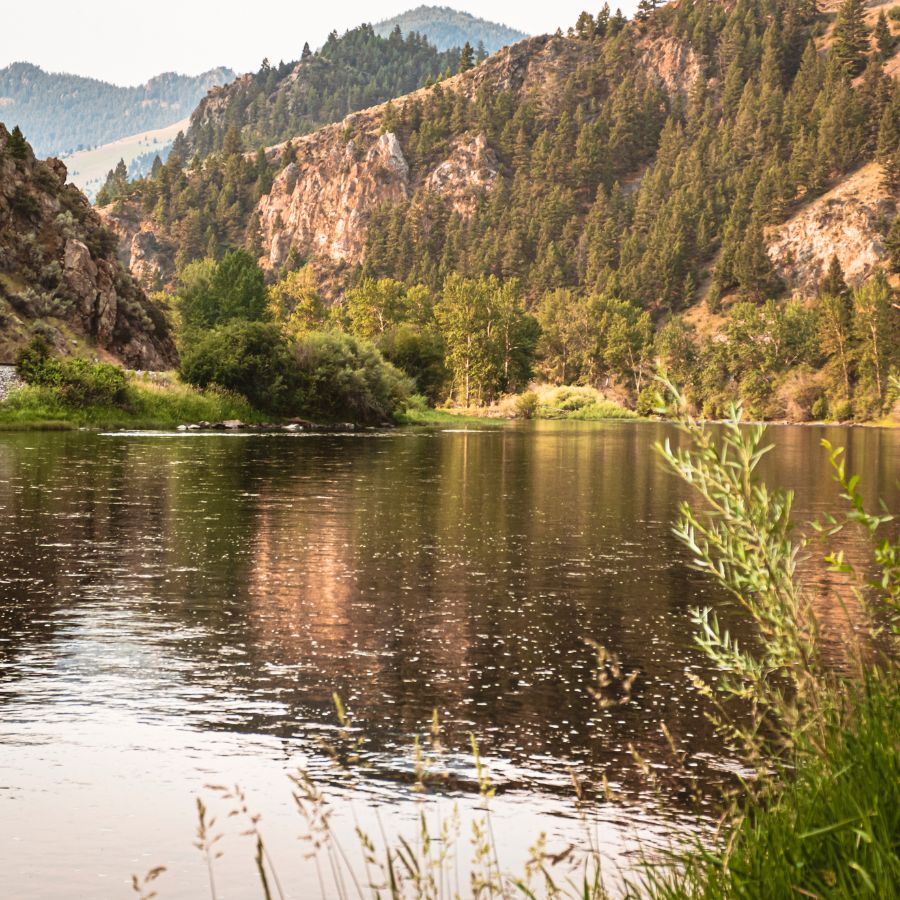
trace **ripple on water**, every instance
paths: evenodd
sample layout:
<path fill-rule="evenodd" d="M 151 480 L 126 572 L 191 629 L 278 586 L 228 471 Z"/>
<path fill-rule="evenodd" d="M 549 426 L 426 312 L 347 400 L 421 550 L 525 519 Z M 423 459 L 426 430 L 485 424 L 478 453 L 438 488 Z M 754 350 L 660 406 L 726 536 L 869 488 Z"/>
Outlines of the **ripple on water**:
<path fill-rule="evenodd" d="M 516 429 L 361 433 L 373 442 L 317 433 L 315 440 L 212 433 L 0 435 L 0 845 L 17 847 L 4 872 L 5 888 L 17 897 L 99 897 L 127 893 L 131 871 L 166 863 L 172 871 L 161 895 L 193 897 L 205 889 L 194 849 L 193 797 L 208 783 L 240 783 L 247 788 L 300 895 L 317 895 L 310 869 L 296 849 L 297 821 L 285 775 L 302 764 L 322 780 L 349 835 L 354 812 L 365 820 L 378 804 L 391 827 L 412 827 L 421 797 L 414 792 L 413 738 L 420 733 L 427 749 L 433 710 L 439 710 L 444 755 L 425 757 L 445 778 L 426 795 L 428 804 L 458 802 L 467 815 L 479 804 L 469 734 L 476 734 L 498 792 L 494 802 L 508 858 L 517 860 L 542 828 L 558 843 L 581 839 L 583 827 L 571 802 L 573 774 L 590 789 L 605 775 L 620 801 L 588 804 L 592 820 L 614 859 L 627 859 L 639 837 L 656 844 L 705 822 L 680 805 L 677 789 L 662 805 L 646 791 L 630 747 L 663 768 L 670 760 L 659 722 L 665 722 L 707 794 L 735 774 L 736 763 L 716 741 L 686 674 L 707 672 L 691 641 L 689 607 L 716 602 L 732 632 L 745 639 L 738 615 L 688 568 L 669 528 L 683 493 L 649 452 L 665 427 L 620 425 L 592 429 L 549 425 Z M 800 518 L 816 515 L 834 499 L 826 463 L 816 451 L 820 433 L 786 429 L 766 475 L 796 488 Z M 848 445 L 852 466 L 873 474 L 865 487 L 896 505 L 900 438 L 857 430 L 832 437 Z M 630 703 L 600 711 L 589 693 L 595 661 L 588 637 L 614 651 L 624 671 L 638 673 Z M 352 779 L 335 771 L 327 748 L 345 741 L 335 718 L 332 693 L 338 692 L 353 717 L 353 736 L 365 736 Z M 252 852 L 235 842 L 222 865 L 237 892 L 253 882 Z"/>

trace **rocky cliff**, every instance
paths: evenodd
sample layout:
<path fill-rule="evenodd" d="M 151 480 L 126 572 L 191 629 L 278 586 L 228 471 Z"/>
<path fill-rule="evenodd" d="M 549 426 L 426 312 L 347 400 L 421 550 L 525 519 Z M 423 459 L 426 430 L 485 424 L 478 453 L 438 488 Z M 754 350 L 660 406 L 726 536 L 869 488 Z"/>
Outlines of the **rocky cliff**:
<path fill-rule="evenodd" d="M 866 165 L 837 184 L 831 190 L 802 207 L 783 224 L 770 230 L 768 237 L 768 252 L 776 272 L 793 293 L 801 296 L 814 294 L 833 256 L 837 256 L 848 283 L 854 286 L 866 279 L 887 257 L 884 241 L 885 224 L 895 213 L 895 199 L 884 186 L 880 165 L 874 162 Z"/>
<path fill-rule="evenodd" d="M 516 176 L 513 150 L 499 152 L 498 127 L 461 113 L 462 126 L 453 125 L 457 109 L 473 108 L 486 97 L 508 99 L 507 110 L 528 110 L 527 118 L 540 122 L 528 151 L 545 138 L 545 153 L 565 107 L 578 92 L 591 97 L 590 115 L 606 116 L 599 126 L 611 133 L 623 125 L 603 103 L 614 85 L 633 78 L 633 92 L 648 104 L 641 112 L 641 124 L 655 115 L 654 103 L 671 110 L 691 103 L 691 91 L 711 66 L 677 30 L 663 25 L 624 32 L 622 38 L 601 43 L 560 34 L 533 38 L 505 48 L 470 71 L 345 117 L 342 121 L 269 148 L 265 154 L 274 174 L 272 185 L 246 217 L 249 235 L 259 243 L 261 264 L 274 275 L 291 258 L 311 261 L 322 274 L 327 295 L 339 294 L 348 274 L 365 262 L 370 223 L 382 208 L 400 208 L 412 218 L 435 198 L 441 214 L 462 220 L 462 229 L 499 183 L 510 191 Z M 885 259 L 883 232 L 894 211 L 894 202 L 879 185 L 878 167 L 871 163 L 855 173 L 839 178 L 829 193 L 807 202 L 795 201 L 789 220 L 767 232 L 769 258 L 790 292 L 807 295 L 814 291 L 824 266 L 836 252 L 851 282 L 864 278 Z M 161 227 L 147 214 L 156 200 L 137 198 L 101 213 L 122 239 L 122 260 L 145 285 L 159 278 L 171 284 L 181 233 L 179 226 Z M 641 158 L 626 151 L 605 161 L 626 193 L 638 195 L 645 172 L 653 172 L 654 151 Z M 444 98 L 436 106 L 450 127 L 423 152 L 422 128 L 415 143 L 403 129 L 404 114 L 430 122 L 436 108 L 435 96 Z M 214 91 L 195 115 L 223 119 L 229 115 L 229 91 Z M 516 272 L 517 244 L 530 223 L 518 222 L 498 237 Z M 570 212 L 573 230 L 585 234 L 581 196 Z M 713 99 L 723 90 L 721 77 L 710 77 L 706 87 Z M 421 216 L 408 229 L 414 243 L 428 224 Z M 544 171 L 540 186 L 566 190 Z M 666 197 L 653 200 L 658 209 Z M 891 75 L 894 59 L 884 69 Z"/>
<path fill-rule="evenodd" d="M 112 357 L 134 368 L 158 369 L 170 366 L 175 358 L 174 343 L 163 311 L 151 301 L 116 258 L 116 240 L 79 190 L 66 182 L 66 168 L 58 159 L 38 160 L 23 140 L 12 138 L 4 126 L 0 124 L 0 363 L 39 331 L 62 352 L 84 351 Z"/>

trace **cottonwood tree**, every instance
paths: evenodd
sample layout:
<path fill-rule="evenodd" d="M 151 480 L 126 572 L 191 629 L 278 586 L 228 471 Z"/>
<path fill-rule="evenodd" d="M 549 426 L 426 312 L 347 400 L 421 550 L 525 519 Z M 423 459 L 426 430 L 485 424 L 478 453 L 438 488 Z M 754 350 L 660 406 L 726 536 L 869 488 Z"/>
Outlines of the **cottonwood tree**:
<path fill-rule="evenodd" d="M 859 354 L 860 374 L 872 382 L 878 402 L 884 401 L 888 373 L 892 364 L 896 364 L 900 355 L 900 314 L 892 305 L 892 294 L 890 286 L 883 272 L 879 270 L 875 275 L 853 292 L 856 330 L 860 345 Z"/>
<path fill-rule="evenodd" d="M 211 328 L 235 320 L 262 321 L 268 318 L 267 292 L 263 273 L 251 255 L 242 249 L 226 254 L 220 263 L 208 258 L 188 264 L 182 275 L 176 296 L 177 304 L 184 326 L 188 328 Z"/>
<path fill-rule="evenodd" d="M 456 390 L 466 406 L 492 400 L 500 391 L 523 386 L 530 374 L 538 332 L 537 323 L 526 312 L 515 282 L 503 284 L 493 276 L 470 280 L 453 273 L 445 282 L 441 296 L 434 309 L 434 315 L 446 348 L 446 361 Z"/>
<path fill-rule="evenodd" d="M 321 298 L 315 273 L 310 264 L 290 272 L 268 290 L 270 312 L 275 320 L 282 323 L 288 333 L 296 335 L 323 329 L 328 319 L 328 310 Z"/>
<path fill-rule="evenodd" d="M 402 283 L 388 278 L 380 279 L 366 278 L 358 286 L 346 292 L 346 308 L 350 331 L 356 336 L 371 340 L 376 340 L 405 319 L 406 289 Z"/>

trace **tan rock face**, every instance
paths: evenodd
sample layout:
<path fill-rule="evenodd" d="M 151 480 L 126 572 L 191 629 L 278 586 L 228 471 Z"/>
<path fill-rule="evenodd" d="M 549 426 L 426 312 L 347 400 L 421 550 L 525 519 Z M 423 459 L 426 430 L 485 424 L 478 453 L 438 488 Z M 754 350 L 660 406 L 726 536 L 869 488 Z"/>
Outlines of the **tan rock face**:
<path fill-rule="evenodd" d="M 364 137 L 345 144 L 339 140 L 340 130 L 333 127 L 329 136 L 319 132 L 299 142 L 294 160 L 278 175 L 269 194 L 261 199 L 258 209 L 263 244 L 267 249 L 261 263 L 268 269 L 282 266 L 293 248 L 303 257 L 313 257 L 328 263 L 360 264 L 364 259 L 368 220 L 381 204 L 402 202 L 410 197 L 416 185 L 397 137 L 392 133 Z M 446 160 L 420 178 L 429 190 L 449 199 L 453 208 L 462 215 L 470 215 L 481 195 L 492 188 L 500 170 L 498 161 L 484 134 L 463 137 Z"/>
<path fill-rule="evenodd" d="M 109 207 L 97 209 L 102 222 L 119 237 L 118 258 L 144 288 L 149 289 L 160 280 L 166 281 L 173 272 L 175 252 L 173 247 L 159 235 L 154 222 L 143 218 L 143 212 L 138 204 L 126 204 L 121 208 Z"/>
<path fill-rule="evenodd" d="M 811 202 L 783 224 L 772 229 L 768 235 L 768 254 L 777 273 L 792 289 L 796 295 L 809 296 L 814 295 L 833 255 L 837 256 L 849 284 L 855 285 L 864 280 L 882 263 L 886 256 L 883 237 L 879 230 L 884 219 L 893 214 L 894 200 L 882 186 L 880 166 L 873 162 L 844 179 L 829 192 Z"/>
<path fill-rule="evenodd" d="M 261 199 L 258 209 L 263 242 L 268 251 L 263 260 L 264 265 L 276 268 L 283 264 L 292 247 L 305 256 L 314 256 L 334 262 L 359 263 L 362 259 L 365 246 L 367 220 L 377 207 L 384 202 L 400 202 L 409 196 L 409 168 L 396 135 L 388 133 L 383 134 L 366 147 L 354 141 L 343 143 L 336 127 L 328 134 L 320 132 L 300 142 L 294 160 L 277 177 L 269 194 Z"/>
<path fill-rule="evenodd" d="M 701 74 L 701 61 L 691 46 L 670 36 L 663 36 L 651 41 L 647 44 L 641 59 L 641 64 L 648 70 L 654 73 L 670 92 L 679 92 L 685 95 Z"/>
<path fill-rule="evenodd" d="M 499 162 L 495 153 L 489 146 L 485 134 L 480 134 L 472 138 L 463 138 L 448 158 L 431 172 L 426 181 L 427 188 L 433 192 L 450 198 L 454 211 L 465 216 L 473 212 L 479 198 L 493 187 L 499 174 Z"/>

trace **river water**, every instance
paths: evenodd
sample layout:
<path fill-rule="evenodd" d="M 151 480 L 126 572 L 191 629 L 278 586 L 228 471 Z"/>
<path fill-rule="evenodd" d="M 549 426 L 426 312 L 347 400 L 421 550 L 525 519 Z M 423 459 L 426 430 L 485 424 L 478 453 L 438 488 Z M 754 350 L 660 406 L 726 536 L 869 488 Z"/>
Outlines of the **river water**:
<path fill-rule="evenodd" d="M 130 876 L 161 864 L 168 868 L 156 884 L 162 898 L 209 897 L 205 864 L 194 842 L 196 796 L 203 796 L 225 834 L 216 868 L 219 898 L 257 897 L 253 844 L 208 784 L 241 785 L 263 832 L 287 897 L 335 896 L 320 884 L 287 776 L 301 767 L 310 770 L 334 809 L 334 827 L 352 854 L 354 822 L 388 834 L 414 832 L 417 812 L 460 809 L 463 823 L 480 805 L 468 735 L 474 732 L 496 787 L 493 824 L 504 866 L 516 868 L 541 830 L 552 848 L 582 841 L 584 823 L 574 809 L 572 776 L 594 784 L 605 774 L 617 796 L 581 807 L 612 868 L 631 865 L 637 844 L 663 846 L 673 833 L 701 832 L 715 812 L 714 790 L 739 764 L 714 735 L 687 675 L 708 672 L 691 639 L 690 608 L 713 603 L 738 637 L 750 639 L 739 613 L 691 570 L 670 529 L 685 490 L 657 461 L 651 445 L 675 431 L 657 423 L 541 423 L 486 430 L 407 430 L 359 435 L 0 434 L 0 859 L 4 897 L 131 897 Z M 864 473 L 863 490 L 897 510 L 900 431 L 777 426 L 763 474 L 772 483 L 795 489 L 801 522 L 837 506 L 821 438 L 847 446 L 849 469 Z M 596 656 L 586 637 L 616 653 L 624 673 L 637 672 L 630 703 L 600 709 L 591 693 Z M 424 795 L 411 789 L 412 740 L 428 733 L 437 708 L 445 751 L 439 764 L 453 779 Z M 334 768 L 327 746 L 342 746 L 332 695 L 340 695 L 365 743 L 346 773 Z M 672 763 L 659 723 L 664 721 L 688 763 L 654 792 L 633 761 L 632 746 L 665 776 Z M 825 610 L 837 654 L 845 629 L 838 608 Z M 696 775 L 701 801 L 689 802 L 686 775 Z"/>

